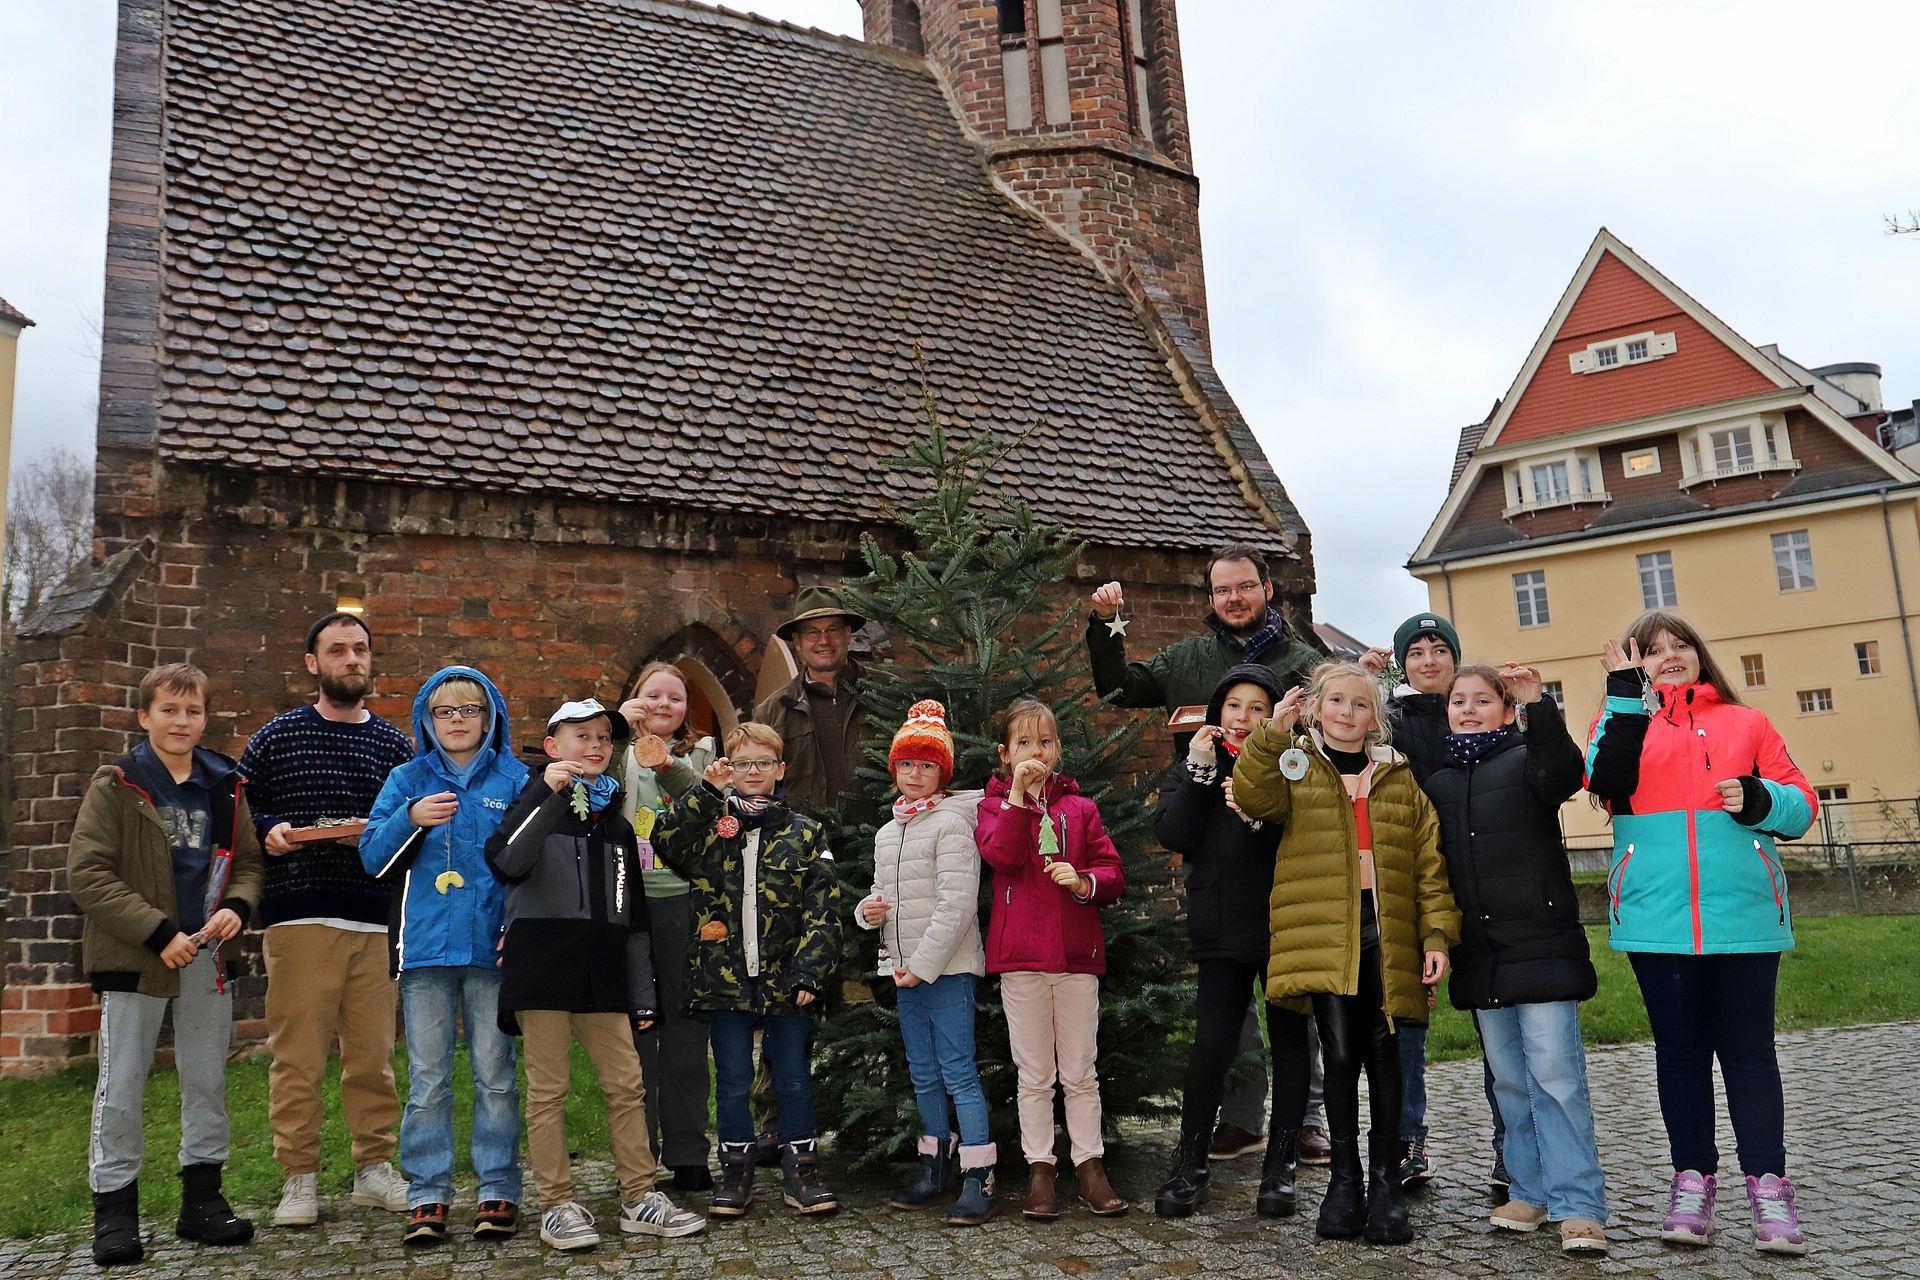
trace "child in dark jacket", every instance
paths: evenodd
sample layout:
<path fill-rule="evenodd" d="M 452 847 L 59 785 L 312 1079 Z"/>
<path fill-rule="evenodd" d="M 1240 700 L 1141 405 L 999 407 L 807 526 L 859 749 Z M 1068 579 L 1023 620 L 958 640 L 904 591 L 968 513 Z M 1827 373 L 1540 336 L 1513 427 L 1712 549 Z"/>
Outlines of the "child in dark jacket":
<path fill-rule="evenodd" d="M 1268 902 L 1281 826 L 1247 818 L 1232 803 L 1232 769 L 1247 736 L 1272 713 L 1285 691 L 1269 668 L 1252 663 L 1228 669 L 1212 697 L 1204 726 L 1191 737 L 1187 757 L 1169 770 L 1154 815 L 1160 844 L 1182 857 L 1186 866 L 1186 911 L 1192 956 L 1197 966 L 1197 1018 L 1183 1101 L 1182 1130 L 1171 1176 L 1155 1197 L 1157 1216 L 1189 1216 L 1209 1195 L 1208 1147 L 1229 1070 L 1236 1055 L 1249 992 L 1262 980 L 1270 951 Z M 1295 1211 L 1294 1181 L 1298 1132 L 1283 1125 L 1303 1108 L 1308 1069 L 1304 1053 L 1273 1064 L 1277 1085 L 1257 1210 L 1265 1216 L 1287 1216 Z M 1306 1016 L 1274 1004 L 1266 1012 L 1271 1026 L 1285 1019 L 1299 1024 L 1284 1042 L 1304 1045 Z M 1300 1095 L 1290 1106 L 1279 1095 Z"/>
<path fill-rule="evenodd" d="M 688 956 L 689 1006 L 708 1017 L 716 1077 L 716 1111 L 722 1173 L 708 1211 L 716 1216 L 742 1216 L 751 1204 L 756 1141 L 749 1100 L 754 1076 L 754 1032 L 761 1031 L 761 1051 L 780 1097 L 779 1126 L 784 1201 L 804 1214 L 833 1212 L 839 1201 L 819 1177 L 809 1057 L 812 1021 L 834 971 L 840 947 L 839 894 L 833 859 L 821 824 L 789 809 L 784 801 L 784 743 L 772 727 L 749 721 L 726 735 L 727 755 L 706 767 L 703 784 L 668 806 L 652 832 L 654 853 L 689 884 L 695 937 Z"/>
<path fill-rule="evenodd" d="M 69 891 L 84 916 L 81 962 L 101 1005 L 99 1068 L 89 1149 L 89 1178 L 95 1210 L 93 1257 L 101 1266 L 141 1261 L 137 1179 L 144 1159 L 143 1097 L 162 1023 L 171 1008 L 181 1104 L 182 1205 L 176 1234 L 220 1246 L 250 1241 L 252 1223 L 235 1215 L 221 1193 L 222 1169 L 231 1149 L 225 1075 L 232 1025 L 232 996 L 221 970 L 219 948 L 241 931 L 259 901 L 264 882 L 263 858 L 234 761 L 198 745 L 207 721 L 208 678 L 193 666 L 174 664 L 148 671 L 138 690 L 138 719 L 148 739 L 93 777 L 75 820 L 67 863 Z"/>
<path fill-rule="evenodd" d="M 592 1216 L 575 1198 L 564 1121 L 571 1041 L 578 1039 L 594 1064 L 605 1098 L 621 1203 L 622 1232 L 679 1237 L 704 1228 L 704 1220 L 673 1205 L 654 1185 L 656 1163 L 649 1146 L 639 1062 L 631 1032 L 650 1025 L 658 1015 L 636 838 L 621 809 L 619 785 L 605 773 L 617 746 L 631 734 L 625 720 L 592 699 L 565 704 L 549 718 L 545 749 L 553 761 L 526 786 L 486 845 L 486 862 L 507 887 L 499 1014 L 502 1028 L 525 1039 L 528 1147 L 542 1209 L 541 1240 L 560 1250 L 584 1249 L 600 1242 Z"/>
<path fill-rule="evenodd" d="M 1490 1215 L 1496 1227 L 1529 1232 L 1548 1219 L 1559 1223 L 1563 1251 L 1605 1253 L 1606 1192 L 1594 1134 L 1579 1020 L 1579 1002 L 1593 997 L 1597 985 L 1561 834 L 1558 808 L 1581 788 L 1584 764 L 1554 701 L 1543 696 L 1539 672 L 1527 667 L 1464 666 L 1455 673 L 1448 694 L 1447 757 L 1424 785 L 1439 818 L 1450 883 L 1463 915 L 1462 941 L 1453 948 L 1449 993 L 1455 1008 L 1473 1012 L 1495 1080 L 1495 1096 L 1505 1122 L 1504 1159 L 1512 1180 L 1509 1201 Z"/>
<path fill-rule="evenodd" d="M 1067 1126 L 1082 1199 L 1097 1216 L 1124 1215 L 1128 1205 L 1112 1191 L 1106 1175 L 1096 1066 L 1100 976 L 1105 970 L 1105 944 L 1097 908 L 1121 897 L 1127 886 L 1119 855 L 1103 829 L 1097 805 L 1079 794 L 1075 781 L 1055 773 L 1061 755 L 1057 725 L 1049 707 L 1024 699 L 999 716 L 1001 773 L 992 778 L 980 806 L 976 837 L 981 855 L 994 872 L 986 963 L 987 973 L 1001 975 L 1000 987 L 1017 1074 L 1022 1146 L 1030 1170 L 1024 1215 L 1045 1221 L 1058 1217 L 1053 1094 L 1056 1074 L 1064 1095 Z"/>

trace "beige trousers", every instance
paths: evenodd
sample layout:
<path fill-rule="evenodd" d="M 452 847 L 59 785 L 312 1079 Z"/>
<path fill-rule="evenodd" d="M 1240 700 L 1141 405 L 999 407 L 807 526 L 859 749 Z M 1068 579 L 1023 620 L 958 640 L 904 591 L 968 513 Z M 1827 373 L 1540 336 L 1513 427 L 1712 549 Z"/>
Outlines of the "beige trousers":
<path fill-rule="evenodd" d="M 1017 1098 L 1023 1153 L 1029 1163 L 1054 1163 L 1053 1089 L 1057 1077 L 1063 1093 L 1066 1122 L 1074 1165 L 1105 1154 L 1101 1131 L 1101 1109 L 1096 1071 L 1099 977 L 1091 974 L 1012 972 L 1000 974 L 1001 992 L 1018 1079 Z"/>
<path fill-rule="evenodd" d="M 351 931 L 320 924 L 288 924 L 265 929 L 262 942 L 268 982 L 265 1002 L 269 1053 L 269 1118 L 274 1140 L 274 1158 L 288 1176 L 318 1172 L 321 1163 L 322 1085 L 335 1032 L 340 1040 L 342 1105 L 351 1136 L 354 1169 L 393 1159 L 397 1146 L 396 1130 L 401 1114 L 393 1069 L 397 984 L 390 978 L 387 934 Z"/>
<path fill-rule="evenodd" d="M 570 1087 L 570 1044 L 577 1038 L 592 1062 L 604 1096 L 612 1151 L 622 1203 L 638 1200 L 654 1189 L 656 1162 L 650 1146 L 640 1065 L 629 1016 L 618 1013 L 574 1013 L 545 1010 L 519 1010 L 515 1015 L 522 1030 L 527 1081 L 526 1122 L 529 1154 L 542 1209 L 575 1200 L 565 1128 L 565 1106 Z"/>

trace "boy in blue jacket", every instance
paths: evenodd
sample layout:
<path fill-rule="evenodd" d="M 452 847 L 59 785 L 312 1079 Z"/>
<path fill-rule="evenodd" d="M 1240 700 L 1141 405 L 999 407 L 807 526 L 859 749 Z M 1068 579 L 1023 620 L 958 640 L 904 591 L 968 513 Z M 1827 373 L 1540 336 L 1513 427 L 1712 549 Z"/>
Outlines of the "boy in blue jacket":
<path fill-rule="evenodd" d="M 467 666 L 449 666 L 431 676 L 414 700 L 413 719 L 418 755 L 389 775 L 373 807 L 359 850 L 367 872 L 397 887 L 388 935 L 404 1011 L 411 1084 L 399 1137 L 401 1162 L 411 1179 L 405 1244 L 434 1245 L 447 1237 L 455 1148 L 452 1083 L 457 1018 L 465 1027 L 476 1088 L 470 1158 L 480 1183 L 473 1235 L 485 1241 L 515 1234 L 523 1179 L 519 1162 L 519 1099 L 513 1038 L 497 1025 L 501 979 L 497 954 L 503 930 L 505 890 L 485 862 L 485 845 L 530 774 L 512 753 L 505 699 L 483 673 Z"/>

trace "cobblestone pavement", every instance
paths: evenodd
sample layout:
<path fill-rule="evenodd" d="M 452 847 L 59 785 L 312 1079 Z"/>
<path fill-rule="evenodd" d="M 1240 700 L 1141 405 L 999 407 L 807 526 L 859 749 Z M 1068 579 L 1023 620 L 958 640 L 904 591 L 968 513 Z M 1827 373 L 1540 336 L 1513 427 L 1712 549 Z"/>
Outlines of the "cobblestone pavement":
<path fill-rule="evenodd" d="M 399 1247 L 400 1218 L 333 1202 L 316 1229 L 292 1231 L 263 1226 L 253 1246 L 230 1251 L 190 1247 L 168 1238 L 164 1223 L 148 1222 L 149 1263 L 131 1274 L 156 1278 L 389 1276 L 396 1280 L 446 1280 L 498 1271 L 534 1279 L 601 1280 L 606 1275 L 798 1277 L 872 1271 L 891 1277 L 1057 1277 L 1093 1272 L 1129 1276 L 1700 1276 L 1721 1280 L 1752 1275 L 1920 1276 L 1920 1191 L 1912 1171 L 1920 1126 L 1912 1092 L 1920 1078 L 1920 1022 L 1794 1033 L 1779 1040 L 1788 1091 L 1790 1161 L 1813 1251 L 1799 1260 L 1753 1253 L 1739 1181 L 1721 1201 L 1717 1239 L 1706 1251 L 1677 1250 L 1653 1238 L 1664 1204 L 1666 1155 L 1654 1091 L 1651 1045 L 1593 1051 L 1590 1072 L 1613 1211 L 1612 1254 L 1605 1260 L 1566 1259 L 1549 1230 L 1521 1237 L 1490 1229 L 1484 1181 L 1490 1132 L 1476 1061 L 1440 1064 L 1429 1070 L 1431 1147 L 1441 1166 L 1435 1185 L 1415 1201 L 1416 1242 L 1398 1249 L 1315 1239 L 1311 1225 L 1325 1173 L 1303 1170 L 1302 1216 L 1278 1223 L 1257 1219 L 1250 1210 L 1259 1157 L 1216 1164 L 1213 1203 L 1191 1220 L 1155 1220 L 1150 1205 L 1173 1135 L 1148 1133 L 1112 1154 L 1114 1182 L 1136 1205 L 1129 1218 L 1101 1221 L 1075 1206 L 1055 1224 L 1032 1224 L 1019 1217 L 1020 1178 L 1008 1180 L 997 1217 L 980 1229 L 950 1229 L 934 1214 L 889 1211 L 885 1177 L 838 1181 L 844 1207 L 835 1217 L 804 1221 L 762 1191 L 750 1216 L 674 1242 L 619 1235 L 616 1228 L 597 1250 L 564 1258 L 543 1247 L 532 1230 L 505 1245 L 481 1248 L 463 1236 L 436 1250 L 410 1254 Z M 0 1242 L 0 1278 L 95 1275 L 84 1238 Z M 616 1214 L 607 1167 L 589 1164 L 581 1178 L 604 1225 Z M 1722 1113 L 1720 1146 L 1731 1154 L 1731 1131 Z M 456 1207 L 456 1223 L 468 1220 L 471 1199 Z M 271 1207 L 249 1207 L 263 1225 Z"/>

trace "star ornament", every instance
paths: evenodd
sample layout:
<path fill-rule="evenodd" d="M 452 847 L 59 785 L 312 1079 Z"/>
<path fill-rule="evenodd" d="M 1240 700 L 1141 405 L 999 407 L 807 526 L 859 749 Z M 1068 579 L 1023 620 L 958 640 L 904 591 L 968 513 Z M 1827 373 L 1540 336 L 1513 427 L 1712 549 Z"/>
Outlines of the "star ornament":
<path fill-rule="evenodd" d="M 1122 637 L 1126 637 L 1128 622 L 1117 614 L 1114 618 L 1106 622 L 1110 635 Z"/>

